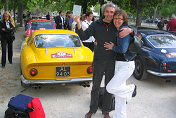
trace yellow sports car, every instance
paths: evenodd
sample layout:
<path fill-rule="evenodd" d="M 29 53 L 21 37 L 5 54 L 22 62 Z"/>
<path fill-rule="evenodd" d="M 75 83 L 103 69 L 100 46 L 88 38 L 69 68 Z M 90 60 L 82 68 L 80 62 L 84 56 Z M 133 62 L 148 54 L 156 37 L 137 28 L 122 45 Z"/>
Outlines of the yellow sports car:
<path fill-rule="evenodd" d="M 47 84 L 56 83 L 72 83 L 74 82 L 79 83 L 83 83 L 84 86 L 89 86 L 89 81 L 91 81 L 93 76 L 92 71 L 93 54 L 91 50 L 84 46 L 83 45 L 79 37 L 75 32 L 67 30 L 62 30 L 52 29 L 50 30 L 38 30 L 33 32 L 30 36 L 31 37 L 26 38 L 22 45 L 21 50 L 20 60 L 21 62 L 21 82 L 22 86 L 33 85 Z"/>

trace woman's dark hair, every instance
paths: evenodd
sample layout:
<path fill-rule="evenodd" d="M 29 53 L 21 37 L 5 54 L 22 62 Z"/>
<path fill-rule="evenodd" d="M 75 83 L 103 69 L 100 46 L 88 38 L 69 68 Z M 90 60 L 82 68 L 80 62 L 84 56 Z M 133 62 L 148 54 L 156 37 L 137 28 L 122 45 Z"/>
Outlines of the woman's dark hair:
<path fill-rule="evenodd" d="M 123 22 L 124 21 L 123 25 L 128 25 L 128 18 L 127 13 L 123 10 L 119 9 L 115 11 L 114 16 L 117 15 L 119 16 L 120 14 L 123 18 Z"/>
<path fill-rule="evenodd" d="M 88 15 L 88 18 L 90 14 L 94 14 L 91 12 L 87 12 L 86 14 L 86 18 Z"/>

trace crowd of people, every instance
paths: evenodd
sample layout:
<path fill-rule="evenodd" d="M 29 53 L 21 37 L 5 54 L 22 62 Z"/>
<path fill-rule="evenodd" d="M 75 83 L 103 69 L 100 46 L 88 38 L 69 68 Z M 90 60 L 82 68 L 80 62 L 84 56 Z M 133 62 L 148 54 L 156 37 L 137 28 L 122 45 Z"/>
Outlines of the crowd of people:
<path fill-rule="evenodd" d="M 176 15 L 173 13 L 171 16 L 171 17 L 170 21 L 165 22 L 164 16 L 163 18 L 162 16 L 160 22 L 157 23 L 157 29 L 160 30 L 172 31 L 176 31 Z M 166 30 L 165 28 L 165 24 L 167 24 L 166 26 Z"/>

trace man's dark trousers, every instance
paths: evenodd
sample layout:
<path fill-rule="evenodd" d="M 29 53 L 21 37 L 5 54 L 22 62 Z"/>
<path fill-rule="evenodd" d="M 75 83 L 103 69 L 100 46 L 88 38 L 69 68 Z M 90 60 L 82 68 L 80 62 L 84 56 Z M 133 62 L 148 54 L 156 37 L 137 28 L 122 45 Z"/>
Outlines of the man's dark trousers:
<path fill-rule="evenodd" d="M 91 94 L 90 111 L 88 111 L 92 113 L 96 113 L 96 112 L 98 108 L 99 91 L 99 90 L 101 83 L 104 73 L 105 73 L 105 86 L 107 85 L 110 80 L 111 80 L 114 75 L 115 65 L 115 60 L 94 60 L 93 65 L 93 84 Z M 111 112 L 110 111 L 110 107 L 112 98 L 112 94 L 108 93 L 105 89 L 105 95 L 104 93 L 103 99 L 102 112 L 103 114 Z"/>

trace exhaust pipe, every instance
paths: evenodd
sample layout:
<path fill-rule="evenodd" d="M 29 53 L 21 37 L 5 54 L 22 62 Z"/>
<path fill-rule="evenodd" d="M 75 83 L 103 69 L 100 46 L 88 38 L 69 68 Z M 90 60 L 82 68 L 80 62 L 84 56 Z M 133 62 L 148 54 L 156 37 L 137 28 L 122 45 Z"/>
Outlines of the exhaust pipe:
<path fill-rule="evenodd" d="M 37 89 L 41 89 L 41 85 L 37 84 L 38 85 L 32 85 L 32 88 Z"/>
<path fill-rule="evenodd" d="M 90 83 L 88 82 L 82 82 L 80 85 L 84 87 L 90 87 Z"/>

